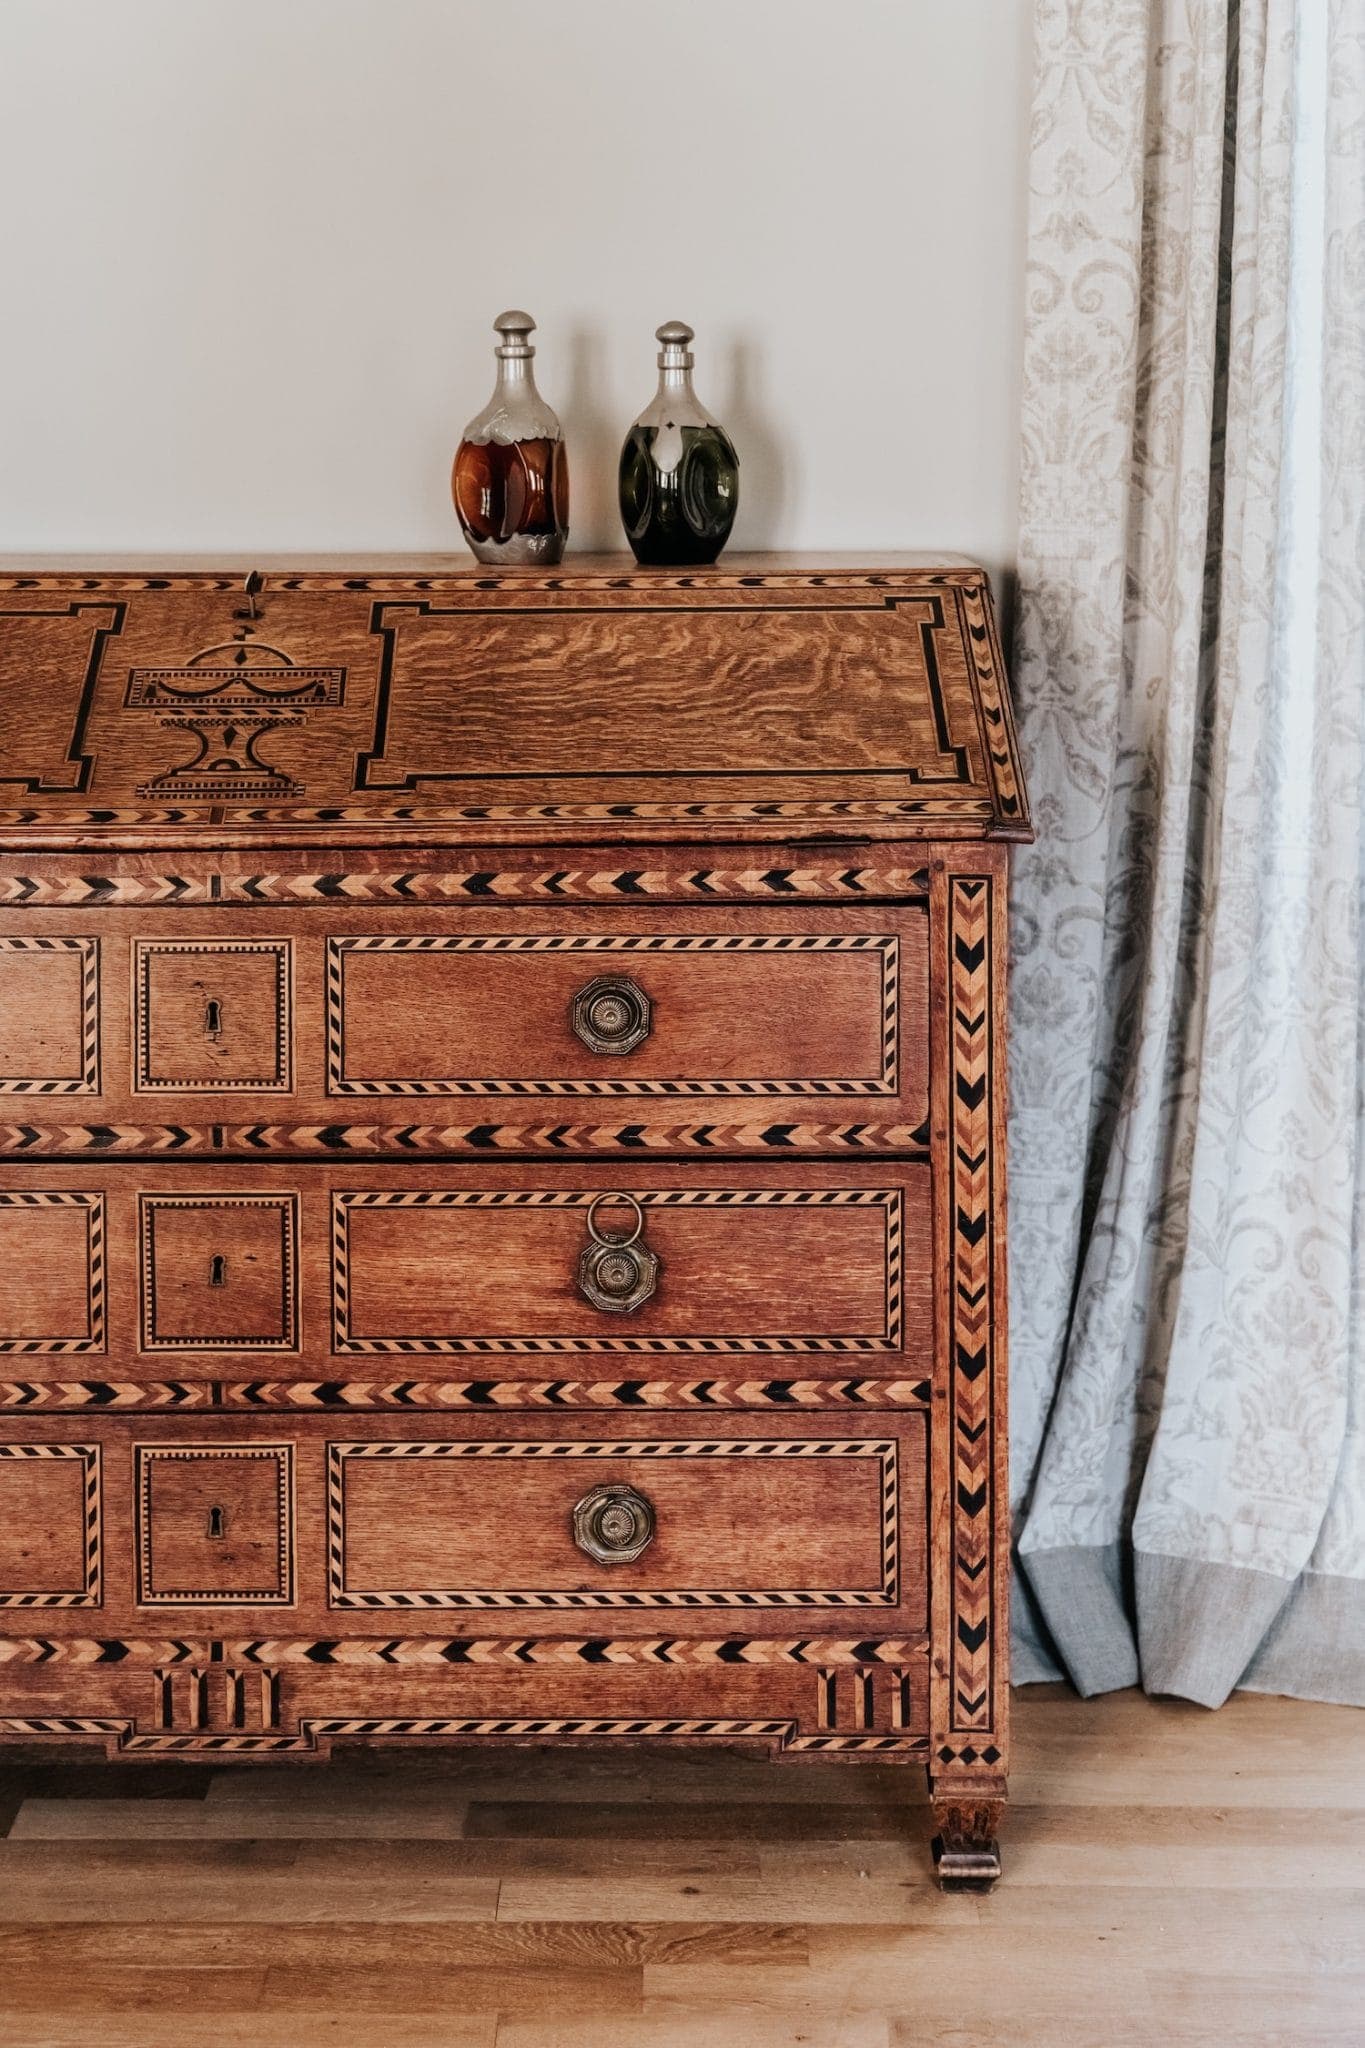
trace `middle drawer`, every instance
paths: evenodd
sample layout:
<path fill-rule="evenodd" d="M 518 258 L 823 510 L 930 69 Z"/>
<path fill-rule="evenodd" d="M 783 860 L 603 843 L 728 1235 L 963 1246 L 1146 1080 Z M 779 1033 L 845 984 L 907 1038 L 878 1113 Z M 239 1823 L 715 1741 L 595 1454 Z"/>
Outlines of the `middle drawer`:
<path fill-rule="evenodd" d="M 244 1374 L 365 1381 L 419 1371 L 474 1380 L 591 1372 L 594 1353 L 609 1373 L 897 1377 L 931 1372 L 933 1264 L 930 1167 L 916 1162 L 634 1162 L 284 1164 L 120 1162 L 32 1167 L 0 1189 L 0 1351 L 14 1370 L 35 1374 L 34 1353 L 73 1354 L 68 1369 L 99 1380 Z"/>

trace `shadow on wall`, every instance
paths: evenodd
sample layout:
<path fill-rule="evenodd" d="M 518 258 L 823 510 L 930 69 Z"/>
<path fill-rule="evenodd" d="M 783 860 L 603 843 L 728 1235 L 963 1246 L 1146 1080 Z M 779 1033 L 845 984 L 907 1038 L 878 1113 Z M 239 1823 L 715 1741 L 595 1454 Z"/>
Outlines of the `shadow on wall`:
<path fill-rule="evenodd" d="M 740 507 L 733 544 L 750 550 L 775 547 L 787 513 L 793 472 L 792 454 L 769 423 L 758 394 L 763 383 L 761 344 L 739 335 L 698 369 L 698 396 L 729 433 L 740 457 Z M 619 550 L 626 546 L 619 518 L 616 481 L 621 446 L 631 420 L 648 399 L 651 386 L 642 384 L 639 400 L 628 417 L 620 417 L 605 398 L 601 337 L 587 326 L 576 326 L 567 337 L 567 380 L 560 415 L 569 449 L 571 486 L 570 548 Z"/>
<path fill-rule="evenodd" d="M 765 549 L 776 546 L 776 537 L 784 528 L 793 467 L 791 450 L 773 429 L 762 407 L 762 345 L 751 338 L 737 336 L 729 343 L 729 387 L 709 395 L 704 383 L 698 394 L 729 434 L 740 461 L 739 511 L 736 523 L 736 543 L 744 548 Z"/>
<path fill-rule="evenodd" d="M 576 326 L 569 332 L 567 349 L 568 375 L 564 404 L 559 409 L 568 448 L 570 468 L 570 548 L 617 550 L 625 546 L 617 508 L 616 483 L 618 457 L 626 422 L 618 423 L 603 399 L 600 338 L 585 326 Z"/>

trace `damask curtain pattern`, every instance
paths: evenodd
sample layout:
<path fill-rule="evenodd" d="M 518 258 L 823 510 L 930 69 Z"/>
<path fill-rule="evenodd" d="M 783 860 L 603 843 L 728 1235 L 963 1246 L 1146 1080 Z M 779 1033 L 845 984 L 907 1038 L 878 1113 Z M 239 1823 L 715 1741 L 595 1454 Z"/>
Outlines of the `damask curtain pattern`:
<path fill-rule="evenodd" d="M 1019 1678 L 1069 1673 L 1085 1692 L 1137 1682 L 1214 1704 L 1238 1684 L 1365 1701 L 1365 1160 L 1361 1025 L 1365 988 L 1365 12 L 1350 0 L 1039 0 L 1031 161 L 1017 699 L 1039 837 L 1016 867 L 1012 1151 L 1012 1337 Z"/>

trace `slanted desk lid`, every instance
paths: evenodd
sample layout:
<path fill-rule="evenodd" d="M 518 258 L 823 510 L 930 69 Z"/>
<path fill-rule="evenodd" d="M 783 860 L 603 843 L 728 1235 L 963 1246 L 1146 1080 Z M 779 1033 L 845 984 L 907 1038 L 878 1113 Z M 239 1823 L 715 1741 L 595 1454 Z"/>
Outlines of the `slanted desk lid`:
<path fill-rule="evenodd" d="M 642 571 L 620 558 L 580 558 L 553 572 L 493 572 L 441 558 L 244 569 L 0 565 L 0 838 L 10 844 L 138 833 L 147 839 L 354 834 L 416 825 L 425 840 L 506 830 L 624 836 L 726 826 L 756 831 L 1023 837 L 1028 823 L 987 583 L 979 568 L 897 557 L 878 565 L 759 555 L 696 571 Z"/>

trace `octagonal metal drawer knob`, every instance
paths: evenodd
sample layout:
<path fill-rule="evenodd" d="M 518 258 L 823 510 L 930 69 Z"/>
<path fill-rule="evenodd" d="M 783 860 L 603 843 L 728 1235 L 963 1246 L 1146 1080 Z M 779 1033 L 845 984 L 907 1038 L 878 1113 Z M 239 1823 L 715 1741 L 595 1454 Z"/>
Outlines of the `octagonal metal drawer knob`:
<path fill-rule="evenodd" d="M 614 1192 L 597 1196 L 588 1209 L 586 1223 L 589 1241 L 579 1256 L 577 1278 L 580 1291 L 593 1307 L 608 1313 L 629 1313 L 641 1307 L 656 1291 L 660 1265 L 657 1255 L 643 1243 L 644 1217 L 640 1204 L 627 1194 Z M 623 1203 L 633 1212 L 634 1226 L 626 1236 L 605 1233 L 598 1225 L 597 1212 L 607 1203 Z"/>
<path fill-rule="evenodd" d="M 575 1504 L 572 1517 L 574 1538 L 580 1549 L 596 1563 L 604 1565 L 624 1564 L 636 1561 L 654 1537 L 655 1515 L 651 1501 L 627 1484 L 603 1484 L 592 1489 Z"/>
<path fill-rule="evenodd" d="M 623 1055 L 635 1050 L 648 1036 L 651 1028 L 651 1001 L 635 981 L 626 976 L 606 975 L 592 978 L 575 995 L 571 1009 L 572 1028 L 583 1044 L 596 1054 Z"/>

